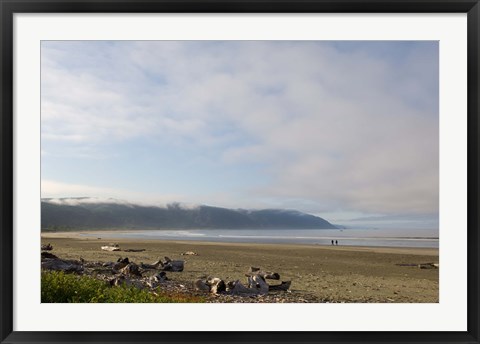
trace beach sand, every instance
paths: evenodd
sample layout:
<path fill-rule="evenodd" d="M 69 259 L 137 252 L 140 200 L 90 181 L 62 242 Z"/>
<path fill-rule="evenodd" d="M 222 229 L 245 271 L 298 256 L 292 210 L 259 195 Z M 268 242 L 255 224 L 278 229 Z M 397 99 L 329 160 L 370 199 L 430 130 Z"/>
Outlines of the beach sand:
<path fill-rule="evenodd" d="M 184 272 L 168 273 L 168 277 L 173 281 L 190 285 L 194 280 L 208 276 L 215 276 L 227 281 L 238 279 L 246 283 L 245 274 L 251 266 L 259 267 L 263 270 L 278 272 L 283 281 L 292 280 L 291 291 L 297 295 L 305 295 L 306 300 L 318 299 L 318 302 L 384 302 L 435 303 L 439 301 L 439 269 L 422 269 L 416 266 L 402 266 L 396 264 L 407 264 L 438 263 L 438 249 L 416 248 L 388 248 L 333 246 L 236 243 L 126 239 L 108 239 L 108 232 L 97 232 L 95 237 L 84 237 L 77 233 L 42 233 L 42 244 L 51 243 L 54 248 L 52 252 L 61 258 L 72 259 L 82 258 L 88 261 L 115 261 L 119 258 L 127 257 L 134 262 L 152 263 L 165 256 L 186 261 Z M 146 249 L 142 252 L 112 252 L 102 251 L 100 247 L 112 242 L 118 243 L 121 249 Z M 194 251 L 198 256 L 181 256 L 185 251 Z"/>

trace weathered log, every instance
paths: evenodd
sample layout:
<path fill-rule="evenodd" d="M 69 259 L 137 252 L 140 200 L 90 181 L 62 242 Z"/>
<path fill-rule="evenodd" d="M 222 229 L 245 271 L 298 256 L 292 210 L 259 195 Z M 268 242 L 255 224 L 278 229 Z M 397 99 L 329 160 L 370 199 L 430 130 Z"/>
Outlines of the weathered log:
<path fill-rule="evenodd" d="M 167 262 L 163 263 L 163 271 L 180 272 L 184 270 L 184 261 L 180 260 L 168 260 Z"/>
<path fill-rule="evenodd" d="M 47 252 L 41 252 L 41 257 L 42 259 L 47 258 L 52 258 L 57 259 L 59 258 L 55 255 L 51 253 Z"/>
<path fill-rule="evenodd" d="M 250 288 L 245 287 L 239 280 L 235 280 L 237 281 L 232 281 L 227 283 L 227 291 L 233 294 L 234 295 L 258 295 L 259 293 L 260 292 L 256 289 Z"/>
<path fill-rule="evenodd" d="M 438 264 L 430 263 L 420 263 L 422 264 L 418 264 L 418 268 L 423 269 L 436 269 L 438 268 Z"/>
<path fill-rule="evenodd" d="M 398 266 L 403 266 L 416 267 L 419 265 L 415 263 L 397 263 L 399 264 L 394 264 Z"/>
<path fill-rule="evenodd" d="M 280 280 L 280 276 L 278 273 L 274 272 L 270 272 L 260 271 L 258 270 L 254 272 L 249 272 L 245 274 L 246 277 L 250 277 L 256 275 L 258 275 L 266 279 Z"/>
<path fill-rule="evenodd" d="M 41 250 L 44 251 L 49 251 L 53 249 L 53 246 L 49 243 L 45 245 L 41 245 Z"/>
<path fill-rule="evenodd" d="M 262 276 L 266 279 L 280 280 L 280 276 L 279 274 L 275 272 L 276 273 L 270 272 L 266 272 L 264 276 Z"/>
<path fill-rule="evenodd" d="M 219 280 L 218 283 L 214 284 L 211 286 L 210 287 L 210 293 L 217 294 L 221 293 L 226 291 L 226 287 L 224 282 L 223 280 Z"/>
<path fill-rule="evenodd" d="M 141 268 L 146 269 L 157 269 L 159 265 L 164 266 L 160 259 L 152 264 L 146 264 L 142 263 L 140 264 Z"/>
<path fill-rule="evenodd" d="M 45 260 L 41 262 L 41 268 L 44 270 L 62 271 L 67 272 L 81 273 L 83 270 L 83 265 L 79 264 L 76 262 L 59 259 L 46 259 Z"/>
<path fill-rule="evenodd" d="M 118 271 L 119 271 L 124 268 L 130 263 L 128 257 L 127 257 L 123 259 L 121 258 L 119 258 L 115 264 L 113 266 L 113 270 Z"/>
<path fill-rule="evenodd" d="M 107 251 L 112 251 L 110 252 L 116 251 L 120 251 L 120 248 L 119 247 L 109 246 L 102 246 L 101 249 Z"/>
<path fill-rule="evenodd" d="M 152 265 L 158 267 L 158 265 L 161 265 L 163 268 L 163 264 L 160 258 L 159 260 L 153 263 Z"/>
<path fill-rule="evenodd" d="M 291 284 L 291 281 L 282 281 L 280 285 L 269 285 L 269 291 L 286 291 L 290 288 Z"/>
<path fill-rule="evenodd" d="M 198 254 L 192 251 L 188 251 L 181 253 L 181 255 L 197 256 Z"/>
<path fill-rule="evenodd" d="M 249 271 L 245 274 L 246 277 L 250 277 L 255 275 L 259 275 L 263 277 L 263 279 L 271 279 L 278 280 L 280 279 L 280 275 L 279 274 L 275 272 L 263 271 L 258 267 L 255 267 L 251 266 Z"/>
<path fill-rule="evenodd" d="M 146 250 L 144 249 L 125 249 L 122 251 L 127 252 L 142 252 Z"/>
<path fill-rule="evenodd" d="M 256 275 L 248 277 L 248 280 L 249 288 L 252 288 L 256 290 L 261 294 L 265 294 L 269 292 L 269 287 L 262 276 L 259 275 Z"/>
<path fill-rule="evenodd" d="M 148 282 L 147 280 L 147 285 L 151 288 L 155 288 L 159 286 L 162 283 L 168 280 L 168 279 L 165 272 L 162 271 L 156 275 L 149 278 Z"/>
<path fill-rule="evenodd" d="M 239 283 L 239 280 L 235 280 L 237 281 L 228 281 L 226 284 L 226 291 L 228 292 L 232 290 L 235 286 L 236 283 Z"/>
<path fill-rule="evenodd" d="M 419 263 L 421 264 L 413 263 L 399 263 L 394 265 L 401 266 L 418 267 L 418 268 L 423 269 L 432 269 L 439 268 L 439 264 L 437 263 Z"/>
<path fill-rule="evenodd" d="M 210 286 L 206 284 L 206 282 L 200 279 L 197 279 L 193 284 L 195 290 L 206 291 L 210 291 Z"/>
<path fill-rule="evenodd" d="M 219 278 L 213 277 L 208 277 L 206 281 L 206 283 L 210 288 L 210 293 L 217 294 L 226 291 L 226 285 L 224 281 Z"/>
<path fill-rule="evenodd" d="M 141 268 L 147 270 L 151 270 L 156 269 L 156 266 L 150 264 L 146 264 L 142 262 L 141 261 L 140 266 Z"/>
<path fill-rule="evenodd" d="M 141 277 L 142 275 L 137 264 L 133 263 L 130 263 L 123 268 L 119 270 L 119 272 L 127 276 L 137 276 Z"/>

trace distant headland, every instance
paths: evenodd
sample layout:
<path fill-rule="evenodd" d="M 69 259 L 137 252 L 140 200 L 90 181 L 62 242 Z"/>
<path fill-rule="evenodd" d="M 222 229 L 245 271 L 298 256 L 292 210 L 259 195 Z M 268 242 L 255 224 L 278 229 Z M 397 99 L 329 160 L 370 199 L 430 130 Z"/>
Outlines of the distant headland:
<path fill-rule="evenodd" d="M 41 223 L 42 231 L 49 231 L 53 230 L 64 231 L 82 229 L 127 229 L 265 229 L 337 229 L 338 227 L 320 217 L 294 210 L 276 209 L 251 210 L 241 209 L 232 209 L 203 205 L 188 207 L 178 203 L 174 203 L 163 206 L 148 206 L 110 200 L 96 202 L 85 201 L 81 198 L 70 199 L 42 199 L 41 206 Z"/>

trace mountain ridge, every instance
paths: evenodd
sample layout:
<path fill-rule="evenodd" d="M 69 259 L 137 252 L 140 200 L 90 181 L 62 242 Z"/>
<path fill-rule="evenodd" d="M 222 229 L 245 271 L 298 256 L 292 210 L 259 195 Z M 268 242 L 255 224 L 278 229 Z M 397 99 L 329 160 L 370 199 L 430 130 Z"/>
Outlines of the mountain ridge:
<path fill-rule="evenodd" d="M 271 229 L 336 229 L 337 227 L 323 218 L 294 210 L 284 209 L 263 209 L 259 210 L 233 209 L 203 205 L 192 207 L 185 207 L 178 203 L 167 204 L 165 207 L 141 205 L 129 203 L 120 203 L 113 200 L 101 202 L 81 202 L 85 199 L 74 199 L 79 201 L 70 205 L 66 201 L 54 202 L 50 199 L 42 199 L 41 206 L 41 228 L 46 231 L 51 230 L 100 229 L 112 228 L 123 229 Z"/>

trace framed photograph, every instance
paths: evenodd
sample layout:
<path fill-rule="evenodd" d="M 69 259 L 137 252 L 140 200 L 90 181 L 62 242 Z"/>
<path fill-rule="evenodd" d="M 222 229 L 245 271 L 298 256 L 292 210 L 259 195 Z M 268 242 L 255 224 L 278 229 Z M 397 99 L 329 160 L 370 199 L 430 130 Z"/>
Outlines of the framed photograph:
<path fill-rule="evenodd" d="M 196 2 L 2 1 L 1 76 L 2 125 L 1 130 L 1 342 L 159 342 L 326 342 L 479 343 L 478 229 L 479 1 L 375 2 L 360 1 L 262 2 Z"/>

